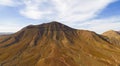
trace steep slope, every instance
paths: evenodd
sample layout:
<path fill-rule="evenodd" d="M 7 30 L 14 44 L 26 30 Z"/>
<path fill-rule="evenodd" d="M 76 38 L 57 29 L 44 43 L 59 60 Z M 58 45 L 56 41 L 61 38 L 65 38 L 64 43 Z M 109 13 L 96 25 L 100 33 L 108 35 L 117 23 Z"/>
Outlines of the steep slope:
<path fill-rule="evenodd" d="M 52 22 L 50 23 L 46 23 L 39 25 L 31 25 L 24 28 L 18 32 L 14 34 L 4 37 L 5 38 L 0 38 L 0 66 L 119 66 L 120 64 L 120 50 L 118 47 L 111 44 L 102 36 L 90 31 L 84 30 L 80 30 L 74 29 L 60 23 L 56 22 Z"/>
<path fill-rule="evenodd" d="M 118 31 L 110 30 L 108 31 L 103 33 L 102 35 L 106 37 L 107 40 L 111 43 L 120 47 L 120 33 Z"/>

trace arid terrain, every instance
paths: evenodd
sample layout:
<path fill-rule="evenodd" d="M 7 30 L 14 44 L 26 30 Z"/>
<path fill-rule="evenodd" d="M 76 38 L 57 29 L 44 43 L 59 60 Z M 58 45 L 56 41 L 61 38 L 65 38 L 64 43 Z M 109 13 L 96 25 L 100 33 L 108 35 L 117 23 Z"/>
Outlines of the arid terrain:
<path fill-rule="evenodd" d="M 49 22 L 51 23 L 46 23 L 38 25 L 30 25 L 13 34 L 12 34 L 5 36 L 0 36 L 0 66 L 120 66 L 120 32 L 119 32 L 112 30 L 106 32 L 102 34 L 98 34 L 92 31 L 75 29 L 65 25 L 58 22 Z"/>

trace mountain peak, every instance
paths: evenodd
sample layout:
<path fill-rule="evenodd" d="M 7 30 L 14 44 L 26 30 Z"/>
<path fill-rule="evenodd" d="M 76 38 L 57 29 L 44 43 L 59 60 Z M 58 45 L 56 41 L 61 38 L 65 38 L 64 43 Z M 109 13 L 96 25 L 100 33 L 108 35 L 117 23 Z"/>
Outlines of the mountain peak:
<path fill-rule="evenodd" d="M 61 23 L 56 21 L 53 21 L 48 23 L 44 23 L 38 26 L 41 26 L 39 27 L 44 26 L 48 26 L 51 27 L 49 26 L 54 27 L 60 27 L 65 26 L 65 25 Z"/>
<path fill-rule="evenodd" d="M 117 37 L 116 38 L 120 36 L 120 33 L 117 31 L 114 30 L 110 30 L 105 32 L 101 35 L 109 37 L 115 37 L 113 38 Z"/>
<path fill-rule="evenodd" d="M 64 35 L 71 35 L 75 33 L 76 31 L 76 29 L 74 29 L 68 26 L 58 22 L 54 21 L 52 21 L 52 22 L 40 24 L 41 25 L 30 25 L 22 29 L 21 31 L 17 32 L 18 36 L 20 35 L 18 34 L 23 34 L 24 33 L 26 35 L 30 34 L 30 37 L 32 33 L 36 38 L 36 34 L 38 38 L 41 37 L 39 38 L 47 36 L 48 39 L 48 37 L 55 40 L 58 39 L 56 40 L 61 39 L 64 37 Z M 63 37 L 61 37 L 62 35 Z"/>
<path fill-rule="evenodd" d="M 52 21 L 48 23 L 52 24 L 62 24 L 60 22 L 56 21 Z"/>
<path fill-rule="evenodd" d="M 110 35 L 115 34 L 113 35 L 118 34 L 119 34 L 119 32 L 114 30 L 111 30 L 104 32 L 103 35 Z"/>
<path fill-rule="evenodd" d="M 55 31 L 62 31 L 66 30 L 70 30 L 74 29 L 68 26 L 63 24 L 56 21 L 52 21 L 52 22 L 40 24 L 41 25 L 30 25 L 25 28 L 31 29 L 29 28 L 36 28 L 42 30 L 47 30 L 50 31 L 48 30 Z"/>

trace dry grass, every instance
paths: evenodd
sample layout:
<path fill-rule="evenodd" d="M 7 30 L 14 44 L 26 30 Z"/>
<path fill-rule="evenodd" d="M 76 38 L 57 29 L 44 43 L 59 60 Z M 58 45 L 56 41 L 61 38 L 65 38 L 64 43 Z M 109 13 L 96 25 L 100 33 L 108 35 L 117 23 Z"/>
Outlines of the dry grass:
<path fill-rule="evenodd" d="M 116 46 L 111 44 L 107 41 L 106 42 L 105 37 L 102 36 L 90 31 L 84 30 L 79 30 L 73 29 L 69 27 L 59 23 L 54 22 L 52 23 L 45 24 L 34 26 L 35 25 L 28 26 L 24 28 L 20 31 L 16 33 L 9 36 L 1 37 L 0 38 L 0 66 L 116 66 L 120 65 L 120 48 Z M 9 38 L 10 37 L 12 38 Z M 17 42 L 14 42 L 15 41 Z M 13 42 L 15 43 L 12 43 Z"/>

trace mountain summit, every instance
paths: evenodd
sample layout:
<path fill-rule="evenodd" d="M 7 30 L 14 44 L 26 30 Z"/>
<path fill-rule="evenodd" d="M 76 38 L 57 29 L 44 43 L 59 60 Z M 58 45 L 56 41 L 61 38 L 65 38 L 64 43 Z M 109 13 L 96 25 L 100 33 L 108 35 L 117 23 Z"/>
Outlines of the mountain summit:
<path fill-rule="evenodd" d="M 110 43 L 104 36 L 97 34 L 94 32 L 86 30 L 78 30 L 65 25 L 55 21 L 38 25 L 30 25 L 15 33 L 10 35 L 0 37 L 0 66 L 119 66 L 120 64 L 120 53 L 119 55 L 120 48 Z"/>
<path fill-rule="evenodd" d="M 74 28 L 71 28 L 65 25 L 55 21 L 53 21 L 49 23 L 45 23 L 38 25 L 30 25 L 25 28 L 29 28 L 27 29 L 31 28 L 37 28 L 41 30 L 54 31 L 59 31 L 72 30 Z"/>

